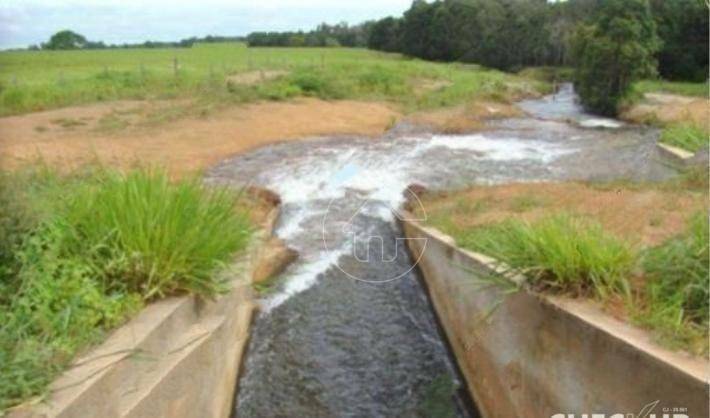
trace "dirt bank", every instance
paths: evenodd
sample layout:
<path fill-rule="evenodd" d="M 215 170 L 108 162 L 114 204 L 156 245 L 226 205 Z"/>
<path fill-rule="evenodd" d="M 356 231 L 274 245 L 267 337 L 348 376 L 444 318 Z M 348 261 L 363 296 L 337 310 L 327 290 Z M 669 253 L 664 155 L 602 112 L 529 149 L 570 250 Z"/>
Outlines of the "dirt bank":
<path fill-rule="evenodd" d="M 381 135 L 401 114 L 386 104 L 354 101 L 339 101 L 329 102 L 316 99 L 300 99 L 288 102 L 267 102 L 233 107 L 212 112 L 204 116 L 188 114 L 190 107 L 179 102 L 147 102 L 125 101 L 67 108 L 18 116 L 0 118 L 0 163 L 2 167 L 11 169 L 41 157 L 48 164 L 63 168 L 71 168 L 97 159 L 103 163 L 124 168 L 137 163 L 162 165 L 176 175 L 206 168 L 231 155 L 246 151 L 271 143 L 323 135 L 353 134 L 371 136 Z"/>
<path fill-rule="evenodd" d="M 501 221 L 510 217 L 533 220 L 550 213 L 560 211 L 579 214 L 600 222 L 605 229 L 623 239 L 644 245 L 656 245 L 685 229 L 687 218 L 694 212 L 705 208 L 707 196 L 701 193 L 668 191 L 657 189 L 633 189 L 610 187 L 603 188 L 577 183 L 536 183 L 532 184 L 515 184 L 487 187 L 477 187 L 455 192 L 425 193 L 421 200 L 429 219 L 435 224 L 443 220 L 457 230 Z"/>
<path fill-rule="evenodd" d="M 693 97 L 662 93 L 649 93 L 644 96 L 644 100 L 622 113 L 620 117 L 625 120 L 636 123 L 649 123 L 660 122 L 664 124 L 681 122 L 686 123 L 691 123 L 697 126 L 710 130 L 710 105 L 707 99 L 703 98 Z"/>

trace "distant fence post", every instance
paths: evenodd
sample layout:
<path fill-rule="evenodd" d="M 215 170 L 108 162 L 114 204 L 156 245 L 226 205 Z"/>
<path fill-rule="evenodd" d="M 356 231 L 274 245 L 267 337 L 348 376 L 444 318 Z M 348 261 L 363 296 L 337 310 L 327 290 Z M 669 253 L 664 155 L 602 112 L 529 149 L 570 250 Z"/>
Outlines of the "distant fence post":
<path fill-rule="evenodd" d="M 325 54 L 323 53 L 321 53 L 321 68 L 324 68 L 325 66 Z"/>
<path fill-rule="evenodd" d="M 176 77 L 178 76 L 179 66 L 178 58 L 176 57 L 174 57 L 173 62 L 174 76 Z"/>

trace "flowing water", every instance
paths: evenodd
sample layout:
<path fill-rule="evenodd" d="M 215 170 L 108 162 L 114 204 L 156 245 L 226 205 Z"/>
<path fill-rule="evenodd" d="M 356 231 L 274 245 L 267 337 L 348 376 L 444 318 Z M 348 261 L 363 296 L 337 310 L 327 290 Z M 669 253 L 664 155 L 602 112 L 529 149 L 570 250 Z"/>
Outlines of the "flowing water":
<path fill-rule="evenodd" d="M 235 403 L 238 417 L 464 417 L 477 415 L 439 329 L 430 304 L 395 222 L 408 185 L 414 183 L 433 189 L 517 181 L 630 178 L 659 179 L 672 173 L 659 162 L 654 145 L 658 132 L 585 115 L 578 107 L 571 87 L 564 86 L 557 95 L 520 103 L 530 117 L 492 122 L 488 131 L 469 135 L 436 135 L 400 127 L 377 140 L 355 137 L 324 138 L 269 146 L 224 162 L 207 174 L 208 182 L 238 186 L 250 184 L 268 188 L 282 196 L 282 213 L 275 233 L 301 255 L 280 278 L 275 288 L 260 299 L 261 312 L 255 320 Z"/>

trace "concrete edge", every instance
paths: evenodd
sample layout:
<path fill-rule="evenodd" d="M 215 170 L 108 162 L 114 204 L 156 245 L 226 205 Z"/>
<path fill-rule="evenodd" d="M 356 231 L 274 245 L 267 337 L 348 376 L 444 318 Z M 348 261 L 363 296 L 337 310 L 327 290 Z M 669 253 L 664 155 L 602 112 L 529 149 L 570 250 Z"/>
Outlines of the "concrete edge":
<path fill-rule="evenodd" d="M 604 312 L 591 301 L 536 293 L 524 290 L 538 298 L 541 302 L 555 307 L 574 317 L 592 327 L 625 344 L 637 352 L 669 367 L 675 369 L 701 384 L 707 384 L 710 380 L 710 361 L 683 352 L 673 351 L 660 346 L 654 342 L 649 332 L 617 319 Z M 441 242 L 454 251 L 493 273 L 498 273 L 504 269 L 504 264 L 486 255 L 459 248 L 456 244 L 454 238 L 434 228 L 425 226 L 417 221 L 406 219 L 400 219 L 406 235 L 405 224 L 419 231 L 430 238 Z M 521 284 L 525 279 L 520 276 L 507 277 L 515 284 Z M 405 237 L 411 239 L 416 237 Z"/>
<path fill-rule="evenodd" d="M 662 142 L 657 142 L 656 145 L 661 154 L 674 160 L 677 162 L 685 164 L 688 161 L 693 158 L 695 154 L 691 152 L 678 147 L 673 146 Z"/>

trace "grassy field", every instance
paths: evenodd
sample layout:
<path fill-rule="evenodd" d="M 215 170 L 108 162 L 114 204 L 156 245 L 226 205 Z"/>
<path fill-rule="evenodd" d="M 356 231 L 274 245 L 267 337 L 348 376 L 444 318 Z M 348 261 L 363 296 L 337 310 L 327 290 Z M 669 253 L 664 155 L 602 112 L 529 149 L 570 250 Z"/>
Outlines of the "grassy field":
<path fill-rule="evenodd" d="M 8 115 L 78 104 L 119 99 L 192 98 L 212 102 L 242 102 L 263 99 L 277 100 L 302 95 L 331 99 L 349 98 L 394 101 L 407 110 L 423 109 L 458 104 L 478 97 L 507 100 L 547 88 L 545 83 L 481 68 L 474 65 L 434 63 L 404 58 L 397 54 L 388 54 L 360 49 L 324 48 L 250 48 L 238 43 L 196 45 L 191 48 L 64 51 L 21 51 L 0 53 L 0 115 Z M 276 70 L 286 72 L 283 77 L 254 84 L 228 83 L 228 78 L 236 74 Z"/>
<path fill-rule="evenodd" d="M 206 189 L 196 178 L 172 182 L 161 172 L 139 170 L 124 174 L 98 170 L 62 176 L 47 170 L 11 174 L 0 173 L 0 359 L 0 416 L 4 409 L 43 393 L 53 378 L 67 366 L 78 351 L 101 340 L 104 335 L 139 311 L 146 303 L 164 296 L 187 292 L 209 297 L 223 291 L 225 284 L 216 273 L 249 242 L 251 224 L 246 213 L 238 210 L 236 196 L 226 190 Z"/>
<path fill-rule="evenodd" d="M 681 82 L 674 82 L 662 80 L 647 80 L 636 83 L 634 86 L 634 90 L 639 93 L 666 93 L 697 97 L 707 98 L 710 92 L 710 86 L 707 82 L 703 83 Z"/>

